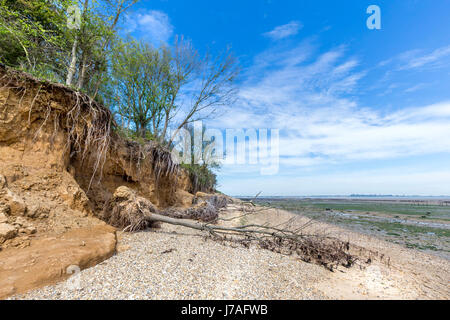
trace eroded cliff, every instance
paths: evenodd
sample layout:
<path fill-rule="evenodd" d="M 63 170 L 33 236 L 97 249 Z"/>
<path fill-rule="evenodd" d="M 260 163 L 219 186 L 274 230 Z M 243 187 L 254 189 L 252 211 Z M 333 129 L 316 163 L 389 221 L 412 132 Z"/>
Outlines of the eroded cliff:
<path fill-rule="evenodd" d="M 19 250 L 30 247 L 30 252 L 39 252 L 39 245 L 53 238 L 54 254 L 64 255 L 67 234 L 76 234 L 75 230 L 83 230 L 82 234 L 86 234 L 86 240 L 77 239 L 86 243 L 93 243 L 92 250 L 84 249 L 92 261 L 98 262 L 91 252 L 100 251 L 102 259 L 110 256 L 114 250 L 115 237 L 106 237 L 108 243 L 98 242 L 106 251 L 95 247 L 95 234 L 100 229 L 99 237 L 104 237 L 105 230 L 114 233 L 101 219 L 104 206 L 119 186 L 126 186 L 159 208 L 191 206 L 194 196 L 188 193 L 189 178 L 172 160 L 168 151 L 150 142 L 144 145 L 126 140 L 116 133 L 114 120 L 110 111 L 83 94 L 61 85 L 38 80 L 27 74 L 9 69 L 0 65 L 0 256 L 0 273 L 12 271 L 5 264 L 12 255 L 16 255 Z M 13 284 L 21 283 L 7 278 L 6 273 L 0 285 L 0 296 L 22 291 L 25 287 L 15 288 Z M 45 256 L 24 259 L 24 266 L 17 266 L 17 270 L 26 270 L 33 261 L 41 261 L 38 270 L 45 270 Z M 62 265 L 56 265 L 53 273 L 63 275 L 65 266 L 69 261 Z M 85 261 L 82 254 L 76 260 L 83 260 L 86 266 L 93 264 Z M 45 277 L 35 283 L 45 283 Z M 40 251 L 51 255 L 51 250 Z"/>

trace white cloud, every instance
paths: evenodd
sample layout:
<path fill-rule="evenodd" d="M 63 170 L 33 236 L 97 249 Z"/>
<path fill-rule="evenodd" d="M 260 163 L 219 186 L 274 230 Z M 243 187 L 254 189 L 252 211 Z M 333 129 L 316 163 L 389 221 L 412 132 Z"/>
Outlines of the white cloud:
<path fill-rule="evenodd" d="M 422 89 L 427 87 L 429 85 L 425 83 L 420 83 L 416 85 L 415 85 L 404 90 L 405 93 L 410 93 L 415 92 Z"/>
<path fill-rule="evenodd" d="M 167 14 L 161 11 L 153 10 L 146 12 L 137 12 L 128 16 L 127 23 L 128 25 L 127 32 L 133 33 L 137 33 L 139 36 L 144 38 L 156 45 L 168 42 L 173 33 L 174 27 L 173 27 Z"/>
<path fill-rule="evenodd" d="M 289 23 L 284 25 L 278 26 L 271 31 L 269 32 L 264 33 L 263 35 L 272 39 L 273 40 L 278 40 L 286 38 L 291 36 L 296 35 L 303 26 L 299 21 L 292 21 Z"/>
<path fill-rule="evenodd" d="M 401 69 L 413 69 L 422 67 L 427 65 L 430 66 L 436 66 L 436 62 L 437 63 L 441 62 L 442 59 L 448 56 L 450 56 L 450 46 L 445 47 L 439 48 L 428 54 L 417 56 L 414 57 L 409 60 L 406 65 L 402 66 Z"/>
<path fill-rule="evenodd" d="M 268 196 L 330 195 L 369 194 L 418 195 L 448 195 L 448 182 L 450 179 L 450 170 L 433 170 L 429 171 L 417 170 L 412 170 L 409 167 L 408 170 L 401 170 L 397 169 L 393 170 L 370 170 L 328 174 L 277 176 L 251 178 L 249 179 L 223 180 L 220 190 L 231 195 L 242 195 L 253 196 L 262 190 L 261 197 Z"/>
<path fill-rule="evenodd" d="M 379 67 L 382 67 L 393 64 L 396 65 L 396 71 L 407 70 L 411 70 L 423 68 L 431 68 L 442 67 L 450 64 L 450 46 L 445 46 L 436 49 L 428 53 L 423 50 L 416 49 L 407 51 L 400 54 L 389 59 L 383 61 L 378 64 Z"/>
<path fill-rule="evenodd" d="M 234 106 L 219 119 L 210 124 L 223 128 L 272 128 L 280 130 L 280 164 L 291 167 L 309 167 L 314 165 L 348 163 L 358 161 L 376 160 L 441 153 L 450 153 L 450 109 L 450 100 L 436 104 L 404 108 L 397 111 L 388 113 L 384 111 L 361 107 L 356 100 L 350 98 L 348 94 L 358 90 L 359 81 L 365 74 L 365 70 L 359 70 L 359 63 L 357 58 L 345 58 L 345 47 L 337 47 L 319 55 L 314 59 L 308 59 L 314 56 L 314 50 L 310 45 L 302 44 L 296 48 L 278 52 L 263 53 L 255 59 L 255 65 L 248 70 L 248 80 L 241 87 L 239 104 Z M 303 58 L 297 59 L 299 52 L 303 52 Z M 271 61 L 279 61 L 275 67 Z"/>
<path fill-rule="evenodd" d="M 410 108 L 385 116 L 373 110 L 360 110 L 353 108 L 327 108 L 311 111 L 290 120 L 286 118 L 282 120 L 286 125 L 303 124 L 298 128 L 287 126 L 284 130 L 289 133 L 280 141 L 280 155 L 293 157 L 299 160 L 298 165 L 303 166 L 304 159 L 311 158 L 310 154 L 314 154 L 317 164 L 325 162 L 336 163 L 364 160 L 377 160 L 445 152 L 450 153 L 450 140 L 444 138 L 450 135 L 450 102 L 417 108 Z M 295 161 L 290 158 L 290 165 L 295 165 Z"/>

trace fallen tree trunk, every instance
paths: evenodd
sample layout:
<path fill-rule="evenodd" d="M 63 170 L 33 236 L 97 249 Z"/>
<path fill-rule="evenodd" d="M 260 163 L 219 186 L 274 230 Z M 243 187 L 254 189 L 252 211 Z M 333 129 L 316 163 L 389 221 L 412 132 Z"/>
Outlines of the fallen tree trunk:
<path fill-rule="evenodd" d="M 227 227 L 216 225 L 209 223 L 203 223 L 187 219 L 182 219 L 174 218 L 159 214 L 152 213 L 145 218 L 150 222 L 159 222 L 168 223 L 173 225 L 177 225 L 203 231 L 207 231 L 213 235 L 221 234 L 238 235 L 244 233 L 249 233 L 272 237 L 276 237 L 294 240 L 301 238 L 310 237 L 305 235 L 297 234 L 293 231 L 280 229 L 268 226 L 252 224 L 253 225 L 246 225 L 238 227 Z M 266 230 L 258 230 L 258 228 L 264 229 Z M 257 228 L 255 229 L 249 229 L 251 228 Z"/>
<path fill-rule="evenodd" d="M 206 224 L 202 223 L 199 223 L 201 222 L 186 219 L 182 219 L 174 218 L 162 215 L 161 214 L 151 213 L 150 215 L 145 218 L 148 220 L 154 222 L 159 222 L 168 223 L 173 225 L 177 225 L 186 227 L 199 230 L 205 230 L 203 226 Z"/>
<path fill-rule="evenodd" d="M 184 219 L 178 219 L 151 212 L 145 219 L 152 223 L 161 222 L 207 232 L 216 240 L 238 243 L 248 247 L 253 243 L 257 245 L 261 248 L 288 255 L 297 254 L 303 261 L 316 263 L 323 266 L 331 271 L 340 265 L 347 268 L 352 266 L 357 260 L 354 256 L 348 253 L 350 246 L 348 242 L 344 242 L 334 238 L 316 235 L 307 235 L 286 229 L 281 229 L 269 226 L 252 224 L 236 227 L 229 227 L 195 221 Z"/>
<path fill-rule="evenodd" d="M 170 208 L 160 212 L 149 200 L 135 194 L 131 189 L 122 186 L 117 188 L 113 196 L 105 206 L 103 213 L 103 219 L 110 224 L 130 232 L 142 230 L 160 225 L 162 223 L 166 223 L 198 230 L 207 233 L 213 240 L 230 243 L 236 243 L 248 247 L 253 244 L 261 248 L 288 255 L 297 254 L 303 261 L 312 262 L 322 265 L 331 271 L 339 265 L 351 267 L 357 259 L 349 253 L 349 243 L 338 239 L 316 234 L 311 235 L 303 234 L 303 230 L 310 225 L 312 220 L 296 228 L 290 225 L 294 218 L 276 226 L 253 224 L 234 226 L 218 225 L 219 221 L 228 222 L 259 213 L 268 209 L 255 207 L 252 203 L 243 203 L 240 209 L 244 214 L 228 218 L 219 218 L 220 201 L 205 199 L 203 203 L 198 204 L 194 207 L 186 209 L 180 208 Z"/>

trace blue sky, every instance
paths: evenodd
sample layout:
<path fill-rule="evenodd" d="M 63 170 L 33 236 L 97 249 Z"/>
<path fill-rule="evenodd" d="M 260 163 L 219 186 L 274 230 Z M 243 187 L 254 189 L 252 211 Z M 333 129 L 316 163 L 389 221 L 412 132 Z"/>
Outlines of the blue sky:
<path fill-rule="evenodd" d="M 207 126 L 215 128 L 278 129 L 280 137 L 279 152 L 279 170 L 274 175 L 260 175 L 260 165 L 225 165 L 218 171 L 220 190 L 231 195 L 253 195 L 260 191 L 265 195 L 292 195 L 381 194 L 450 195 L 450 18 L 450 0 L 374 1 L 353 0 L 339 1 L 279 1 L 143 0 L 130 13 L 125 27 L 135 36 L 155 44 L 170 43 L 177 34 L 189 37 L 199 51 L 220 51 L 230 44 L 243 69 L 238 81 L 239 92 L 236 104 L 225 109 L 217 118 L 209 120 Z M 377 4 L 381 10 L 381 30 L 369 30 L 366 25 L 368 5 Z"/>

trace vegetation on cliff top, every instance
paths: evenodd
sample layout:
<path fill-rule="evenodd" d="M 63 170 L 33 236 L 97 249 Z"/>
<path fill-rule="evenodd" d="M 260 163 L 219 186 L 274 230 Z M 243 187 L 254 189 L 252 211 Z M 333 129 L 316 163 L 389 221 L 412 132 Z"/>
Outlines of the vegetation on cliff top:
<path fill-rule="evenodd" d="M 222 106 L 233 103 L 235 95 L 234 81 L 238 73 L 237 61 L 228 49 L 215 57 L 208 53 L 203 55 L 193 48 L 192 43 L 181 36 L 177 37 L 172 45 L 166 44 L 156 48 L 144 41 L 134 39 L 130 36 L 124 37 L 119 34 L 121 23 L 127 13 L 138 0 L 0 0 L 0 63 L 29 73 L 38 78 L 60 83 L 85 93 L 93 99 L 107 107 L 118 125 L 115 129 L 126 138 L 143 144 L 152 139 L 162 146 L 171 148 L 176 135 L 194 121 L 210 117 Z M 205 162 L 201 164 L 190 163 L 182 164 L 188 171 L 195 190 L 210 191 L 215 189 L 216 178 L 211 169 L 219 164 Z"/>

